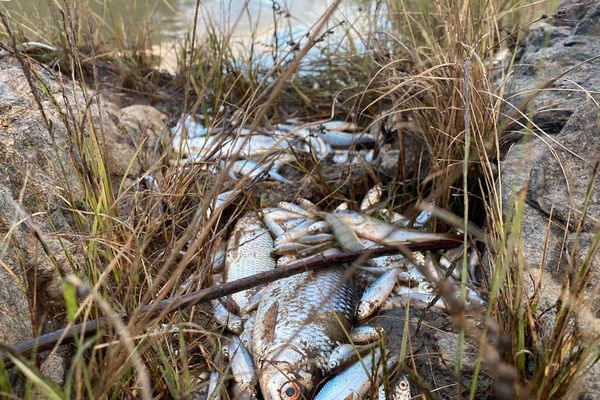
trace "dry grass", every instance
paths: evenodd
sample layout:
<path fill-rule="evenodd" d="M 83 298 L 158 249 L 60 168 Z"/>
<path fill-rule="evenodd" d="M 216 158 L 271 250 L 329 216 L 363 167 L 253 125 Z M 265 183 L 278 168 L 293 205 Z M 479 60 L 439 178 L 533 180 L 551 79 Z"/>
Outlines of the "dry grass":
<path fill-rule="evenodd" d="M 527 5 L 508 0 L 460 2 L 456 1 L 380 1 L 372 7 L 374 21 L 385 20 L 391 29 L 386 36 L 374 31 L 360 32 L 366 50 L 359 50 L 348 36 L 340 48 L 324 48 L 322 60 L 302 67 L 319 68 L 318 76 L 294 74 L 308 49 L 321 44 L 316 38 L 297 49 L 279 49 L 273 68 L 263 69 L 252 52 L 241 58 L 234 50 L 231 33 L 207 26 L 208 39 L 199 44 L 196 40 L 182 42 L 177 74 L 167 88 L 159 87 L 160 75 L 152 71 L 157 61 L 148 54 L 153 36 L 146 27 L 132 32 L 119 23 L 109 39 L 100 28 L 107 22 L 84 7 L 75 9 L 66 2 L 55 2 L 50 32 L 31 31 L 30 24 L 7 19 L 13 30 L 0 33 L 0 38 L 19 42 L 37 35 L 51 38 L 58 51 L 40 57 L 75 79 L 83 79 L 93 88 L 99 88 L 104 71 L 115 71 L 117 90 L 160 102 L 164 89 L 175 96 L 182 114 L 199 113 L 209 116 L 208 125 L 231 128 L 246 125 L 261 126 L 289 114 L 319 119 L 334 114 L 366 125 L 385 120 L 397 134 L 415 137 L 424 143 L 431 160 L 421 179 L 397 179 L 387 182 L 391 202 L 400 209 L 418 199 L 435 200 L 439 207 L 488 227 L 487 245 L 491 261 L 488 310 L 479 329 L 459 325 L 460 341 L 455 374 L 460 382 L 463 335 L 475 336 L 480 344 L 479 360 L 494 376 L 501 392 L 520 398 L 557 398 L 568 395 L 584 370 L 597 358 L 598 339 L 573 328 L 589 279 L 592 257 L 598 247 L 598 234 L 586 260 L 570 259 L 572 272 L 562 285 L 569 301 L 558 305 L 552 333 L 540 335 L 536 291 L 528 293 L 520 235 L 524 194 L 519 195 L 512 211 L 502 209 L 494 168 L 504 133 L 503 96 L 505 78 L 512 68 L 499 69 L 495 57 L 507 50 L 506 44 L 519 39 L 535 15 Z M 210 260 L 220 241 L 225 240 L 225 228 L 254 197 L 247 195 L 233 211 L 208 217 L 206 211 L 217 194 L 226 188 L 226 175 L 211 176 L 199 167 L 166 168 L 168 153 L 145 173 L 160 176 L 159 193 L 109 181 L 101 139 L 83 132 L 99 132 L 101 127 L 68 125 L 83 163 L 81 180 L 86 191 L 84 208 L 65 198 L 82 234 L 83 254 L 66 254 L 79 280 L 70 277 L 65 284 L 65 324 L 99 317 L 108 318 L 111 341 L 99 345 L 91 339 L 77 339 L 77 351 L 70 363 L 66 384 L 61 389 L 40 374 L 33 362 L 15 359 L 27 382 L 27 394 L 40 390 L 47 398 L 188 398 L 198 387 L 194 378 L 212 368 L 227 371 L 227 364 L 216 357 L 221 347 L 219 329 L 211 327 L 206 309 L 198 308 L 150 321 L 138 311 L 143 305 L 209 285 L 211 278 Z M 0 393 L 12 393 L 13 389 L 5 368 L 0 364 Z M 472 380 L 469 398 L 478 398 L 478 370 Z M 118 214 L 119 205 L 126 201 L 133 205 L 127 215 Z M 352 31 L 355 25 L 343 26 L 332 20 L 335 29 Z M 131 317 L 126 324 L 116 317 L 124 311 Z M 91 294 L 83 300 L 77 297 L 75 288 Z M 85 106 L 73 111 L 89 112 Z"/>

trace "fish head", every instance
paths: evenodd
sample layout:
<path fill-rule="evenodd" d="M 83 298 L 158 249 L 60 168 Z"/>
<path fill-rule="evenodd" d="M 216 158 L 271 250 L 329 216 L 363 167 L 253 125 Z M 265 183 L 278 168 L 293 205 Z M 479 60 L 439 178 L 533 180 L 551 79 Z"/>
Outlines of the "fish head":
<path fill-rule="evenodd" d="M 406 375 L 401 375 L 395 385 L 392 395 L 392 400 L 409 400 L 412 396 L 412 392 L 410 382 Z"/>
<path fill-rule="evenodd" d="M 308 396 L 310 389 L 306 387 L 306 381 L 296 373 L 284 372 L 273 369 L 273 373 L 261 380 L 260 385 L 265 400 L 301 400 L 309 398 Z M 308 384 L 312 387 L 312 383 Z"/>
<path fill-rule="evenodd" d="M 353 211 L 347 211 L 335 213 L 335 216 L 341 219 L 345 223 L 349 225 L 354 228 L 357 228 L 368 222 L 367 216 L 363 214 Z"/>
<path fill-rule="evenodd" d="M 279 348 L 275 347 L 270 353 L 273 357 L 268 357 L 269 361 L 261 368 L 259 376 L 259 384 L 265 400 L 299 400 L 308 399 L 310 393 L 314 387 L 317 378 L 314 364 L 309 362 L 304 354 L 290 345 Z"/>

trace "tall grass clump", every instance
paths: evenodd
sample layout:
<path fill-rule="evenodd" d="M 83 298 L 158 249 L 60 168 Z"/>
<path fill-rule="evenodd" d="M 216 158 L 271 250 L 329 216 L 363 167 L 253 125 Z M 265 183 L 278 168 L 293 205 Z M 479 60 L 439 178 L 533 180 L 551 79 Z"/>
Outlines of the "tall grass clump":
<path fill-rule="evenodd" d="M 587 308 L 585 296 L 592 260 L 597 251 L 597 245 L 592 245 L 583 260 L 569 259 L 568 263 L 573 273 L 563 280 L 563 300 L 559 300 L 557 312 L 550 332 L 542 332 L 541 310 L 537 308 L 540 280 L 534 290 L 527 288 L 528 273 L 520 235 L 526 194 L 520 192 L 511 204 L 503 204 L 497 179 L 503 139 L 516 114 L 522 118 L 527 110 L 507 107 L 503 98 L 506 85 L 512 73 L 516 49 L 507 46 L 520 41 L 524 32 L 521 28 L 536 18 L 535 2 L 530 7 L 513 1 L 388 1 L 382 9 L 393 28 L 392 47 L 385 50 L 386 57 L 366 90 L 376 93 L 377 99 L 364 105 L 364 111 L 376 107 L 384 100 L 393 102 L 385 115 L 394 119 L 399 135 L 410 135 L 424 143 L 430 158 L 427 177 L 417 183 L 417 192 L 428 201 L 433 201 L 444 210 L 452 210 L 462 216 L 465 225 L 452 223 L 467 232 L 467 221 L 476 221 L 486 225 L 486 236 L 477 238 L 487 243 L 488 257 L 489 307 L 480 327 L 458 324 L 461 341 L 466 331 L 480 339 L 480 355 L 486 373 L 495 379 L 497 396 L 509 398 L 559 398 L 573 393 L 577 381 L 598 358 L 598 334 L 584 334 L 576 327 L 579 314 Z M 469 398 L 476 398 L 478 378 L 483 371 L 479 363 L 469 391 Z M 462 345 L 458 344 L 455 373 L 459 382 L 461 378 Z M 465 258 L 462 276 L 467 275 Z M 538 20 L 546 17 L 539 11 Z M 457 395 L 461 396 L 460 383 Z"/>

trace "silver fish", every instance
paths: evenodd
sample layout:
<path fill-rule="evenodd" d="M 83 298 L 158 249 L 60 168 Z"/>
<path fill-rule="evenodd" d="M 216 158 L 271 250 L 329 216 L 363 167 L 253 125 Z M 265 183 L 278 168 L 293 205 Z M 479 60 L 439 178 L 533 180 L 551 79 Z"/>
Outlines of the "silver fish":
<path fill-rule="evenodd" d="M 282 228 L 286 231 L 292 230 L 293 229 L 305 222 L 307 220 L 304 218 L 297 218 L 299 219 L 295 219 L 286 221 L 282 221 L 281 224 Z"/>
<path fill-rule="evenodd" d="M 273 249 L 273 240 L 268 231 L 259 219 L 256 213 L 248 212 L 237 222 L 228 243 L 226 258 L 226 282 L 230 282 L 259 273 L 273 270 L 276 266 L 276 262 L 271 253 Z M 260 289 L 255 288 L 236 293 L 231 296 L 240 309 L 245 309 L 251 298 L 254 293 Z"/>
<path fill-rule="evenodd" d="M 212 371 L 210 374 L 209 383 L 207 393 L 206 400 L 221 400 L 220 392 L 220 388 L 221 374 L 217 371 Z"/>
<path fill-rule="evenodd" d="M 366 356 L 342 372 L 336 375 L 323 386 L 316 396 L 314 400 L 353 400 L 358 399 L 367 394 L 371 386 L 373 378 L 373 372 L 377 371 L 375 377 L 376 381 L 381 369 L 377 364 L 381 357 L 381 350 L 377 347 L 372 354 Z"/>
<path fill-rule="evenodd" d="M 298 259 L 306 258 L 313 255 L 320 254 L 324 255 L 329 254 L 333 254 L 335 253 L 328 253 L 328 251 L 333 250 L 338 250 L 334 247 L 336 242 L 327 241 L 320 244 L 311 246 L 308 248 L 301 251 L 297 254 Z M 340 253 L 338 252 L 334 254 Z"/>
<path fill-rule="evenodd" d="M 382 275 L 364 291 L 357 309 L 357 316 L 359 321 L 364 320 L 373 314 L 377 309 L 388 297 L 396 284 L 396 279 L 400 271 L 400 270 L 396 268 L 388 271 Z"/>
<path fill-rule="evenodd" d="M 304 215 L 297 214 L 293 212 L 288 211 L 277 208 L 266 208 L 262 210 L 264 215 L 270 217 L 276 222 L 280 223 L 286 221 L 298 219 L 300 218 L 305 219 Z"/>
<path fill-rule="evenodd" d="M 422 307 L 428 306 L 437 296 L 432 285 L 426 281 L 421 281 L 417 287 L 410 287 L 402 286 L 396 287 L 394 296 L 390 296 L 381 306 L 380 309 L 383 310 L 397 309 L 406 307 L 406 305 L 411 304 L 411 306 Z M 439 298 L 432 306 L 433 307 L 444 311 L 447 309 L 443 299 Z"/>
<path fill-rule="evenodd" d="M 244 345 L 248 350 L 251 354 L 253 352 L 252 343 L 252 339 L 254 327 L 255 313 L 249 315 L 243 325 L 243 330 L 239 336 L 240 339 Z"/>
<path fill-rule="evenodd" d="M 281 209 L 292 212 L 297 214 L 302 215 L 307 218 L 312 218 L 314 217 L 311 212 L 307 210 L 301 206 L 298 205 L 293 203 L 282 201 L 278 203 L 278 207 Z"/>
<path fill-rule="evenodd" d="M 207 217 L 211 217 L 212 213 L 217 212 L 221 210 L 231 203 L 238 195 L 242 191 L 238 190 L 231 190 L 218 194 L 214 200 L 214 204 L 207 210 Z M 197 213 L 201 208 L 199 206 Z"/>
<path fill-rule="evenodd" d="M 346 364 L 356 356 L 357 350 L 354 346 L 348 343 L 346 343 L 338 346 L 334 349 L 329 357 L 327 364 L 327 368 L 330 373 L 340 368 Z"/>
<path fill-rule="evenodd" d="M 431 203 L 422 211 L 418 214 L 413 225 L 413 227 L 418 228 L 420 228 L 424 226 L 430 221 L 433 216 L 432 210 L 434 206 L 435 208 L 435 203 Z"/>
<path fill-rule="evenodd" d="M 368 147 L 372 147 L 376 144 L 374 139 L 369 133 L 351 133 L 329 130 L 323 130 L 319 133 L 322 140 L 333 148 L 348 148 L 357 145 Z"/>
<path fill-rule="evenodd" d="M 304 236 L 297 239 L 297 243 L 307 244 L 311 245 L 318 244 L 325 242 L 329 242 L 337 240 L 336 239 L 334 235 L 326 233 L 320 233 L 322 234 L 308 235 Z"/>
<path fill-rule="evenodd" d="M 351 340 L 355 343 L 366 343 L 373 342 L 379 339 L 380 335 L 383 333 L 383 329 L 379 326 L 365 325 L 361 325 L 355 327 L 351 330 L 350 335 Z"/>
<path fill-rule="evenodd" d="M 357 236 L 354 230 L 345 221 L 338 217 L 338 214 L 328 213 L 324 214 L 325 219 L 329 224 L 341 248 L 346 251 L 357 251 L 362 250 L 366 247 Z"/>
<path fill-rule="evenodd" d="M 378 393 L 378 400 L 410 400 L 412 397 L 412 390 L 409 379 L 405 374 L 401 374 L 395 381 L 390 384 L 389 389 L 390 395 L 386 397 L 386 391 L 384 385 L 380 385 Z"/>
<path fill-rule="evenodd" d="M 369 190 L 361 202 L 360 206 L 360 210 L 364 211 L 368 209 L 376 204 L 381 201 L 382 193 L 383 195 L 383 190 L 381 186 L 377 184 Z"/>
<path fill-rule="evenodd" d="M 235 334 L 240 334 L 242 330 L 242 321 L 239 317 L 234 314 L 230 312 L 217 300 L 213 300 L 211 301 L 213 308 L 213 314 L 215 318 L 220 325 L 225 327 Z"/>
<path fill-rule="evenodd" d="M 296 242 L 284 242 L 276 244 L 273 250 L 274 254 L 277 255 L 296 254 L 300 251 L 311 247 L 309 245 Z"/>
<path fill-rule="evenodd" d="M 445 239 L 449 237 L 447 235 L 414 231 L 403 229 L 372 217 L 365 214 L 354 211 L 344 211 L 340 212 L 336 212 L 335 216 L 350 226 L 361 237 L 377 242 L 383 242 L 387 244 L 399 244 Z"/>
<path fill-rule="evenodd" d="M 232 372 L 235 380 L 242 392 L 249 394 L 253 399 L 256 392 L 256 386 L 257 380 L 253 361 L 251 355 L 241 341 L 237 336 L 232 336 L 228 346 L 228 356 L 230 363 Z"/>
<path fill-rule="evenodd" d="M 316 221 L 313 219 L 307 219 L 301 223 L 295 226 L 291 229 L 287 231 L 284 235 L 276 238 L 275 243 L 276 245 L 281 243 L 288 242 L 292 242 L 303 236 L 308 235 L 309 231 L 308 232 L 309 227 Z"/>
<path fill-rule="evenodd" d="M 355 131 L 359 128 L 358 127 L 355 123 L 344 121 L 340 121 L 334 120 L 336 121 L 328 121 L 318 125 L 318 126 L 322 126 L 323 128 L 335 131 Z"/>
<path fill-rule="evenodd" d="M 319 221 L 312 224 L 308 229 L 309 234 L 314 234 L 327 233 L 331 232 L 331 228 L 329 224 L 325 221 Z"/>
<path fill-rule="evenodd" d="M 381 209 L 377 214 L 381 216 L 392 224 L 397 225 L 404 227 L 408 227 L 410 223 L 410 219 L 407 218 L 403 215 L 397 212 L 386 209 Z"/>
<path fill-rule="evenodd" d="M 266 175 L 273 180 L 279 181 L 287 184 L 291 183 L 291 181 L 279 174 L 274 167 L 267 169 L 254 160 L 238 160 L 233 163 L 230 170 L 234 175 L 231 177 L 234 179 L 239 179 L 235 174 L 244 176 L 248 176 L 251 178 L 257 178 L 262 177 Z"/>
<path fill-rule="evenodd" d="M 285 230 L 280 223 L 277 222 L 267 215 L 263 215 L 262 221 L 269 231 L 274 237 L 279 237 L 284 235 L 285 234 Z"/>
<path fill-rule="evenodd" d="M 259 383 L 265 400 L 298 399 L 309 394 L 325 373 L 329 355 L 339 342 L 345 341 L 344 330 L 349 329 L 353 317 L 356 301 L 353 285 L 343 282 L 344 268 L 336 268 L 331 270 L 300 274 L 271 283 L 267 288 L 258 309 L 254 326 L 253 345 L 255 363 L 259 371 Z"/>
<path fill-rule="evenodd" d="M 221 273 L 225 265 L 225 256 L 226 246 L 224 242 L 220 242 L 213 254 L 211 258 L 212 272 L 215 273 Z"/>

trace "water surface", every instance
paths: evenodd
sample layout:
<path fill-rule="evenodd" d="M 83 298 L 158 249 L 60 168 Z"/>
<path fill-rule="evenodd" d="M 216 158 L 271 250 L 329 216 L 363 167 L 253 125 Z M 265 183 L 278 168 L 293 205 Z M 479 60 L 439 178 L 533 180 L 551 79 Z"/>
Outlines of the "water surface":
<path fill-rule="evenodd" d="M 212 24 L 223 30 L 233 29 L 236 35 L 247 35 L 253 32 L 260 34 L 276 28 L 296 32 L 309 29 L 325 11 L 331 2 L 327 0 L 288 0 L 284 1 L 260 0 L 204 0 L 200 2 L 197 32 L 202 36 Z M 107 29 L 119 34 L 125 34 L 143 26 L 148 27 L 157 40 L 171 40 L 181 38 L 192 29 L 195 12 L 196 0 L 89 0 L 81 2 L 107 24 L 97 29 Z M 32 30 L 43 28 L 43 24 L 56 22 L 56 11 L 52 12 L 49 6 L 50 0 L 0 0 L 0 6 L 24 18 Z M 343 14 L 338 14 L 338 18 L 343 18 Z"/>

